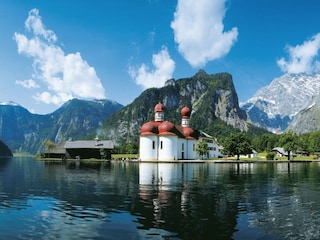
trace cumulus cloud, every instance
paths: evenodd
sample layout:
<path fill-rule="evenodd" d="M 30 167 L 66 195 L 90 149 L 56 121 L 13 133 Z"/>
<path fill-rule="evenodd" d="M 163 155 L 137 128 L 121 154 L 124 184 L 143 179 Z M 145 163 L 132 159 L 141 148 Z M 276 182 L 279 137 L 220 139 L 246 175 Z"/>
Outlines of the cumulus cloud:
<path fill-rule="evenodd" d="M 283 72 L 290 73 L 309 73 L 316 72 L 320 70 L 320 63 L 317 59 L 318 54 L 320 46 L 320 32 L 310 39 L 306 41 L 301 45 L 291 46 L 286 46 L 286 49 L 289 54 L 289 59 L 285 61 L 285 58 L 280 58 L 277 62 L 278 65 Z"/>
<path fill-rule="evenodd" d="M 226 0 L 178 0 L 178 3 L 171 26 L 174 32 L 174 37 L 175 41 L 178 45 L 178 50 L 193 67 L 200 67 L 205 65 L 209 61 L 221 58 L 227 54 L 237 39 L 238 35 L 238 29 L 235 27 L 228 31 L 224 32 L 223 18 L 224 20 L 226 9 L 225 4 Z"/>
<path fill-rule="evenodd" d="M 145 89 L 153 87 L 163 87 L 166 81 L 171 78 L 175 68 L 175 62 L 171 58 L 168 52 L 168 50 L 164 45 L 158 54 L 153 54 L 152 59 L 153 68 L 150 70 L 146 64 L 141 64 L 141 66 L 137 68 L 133 67 L 129 67 L 129 73 L 131 77 L 135 80 L 137 84 L 142 86 Z"/>
<path fill-rule="evenodd" d="M 17 33 L 14 34 L 14 39 L 17 44 L 19 54 L 23 54 L 33 59 L 34 76 L 34 80 L 16 81 L 17 84 L 27 88 L 41 87 L 35 80 L 45 84 L 46 89 L 38 93 L 33 97 L 40 101 L 49 104 L 54 104 L 59 105 L 68 100 L 76 97 L 81 98 L 105 98 L 105 91 L 96 73 L 94 68 L 89 65 L 81 56 L 79 52 L 69 54 L 65 54 L 63 50 L 57 45 L 57 37 L 53 31 L 46 28 L 44 25 L 37 9 L 32 9 L 25 23 L 26 30 L 32 35 L 29 39 L 25 34 Z"/>

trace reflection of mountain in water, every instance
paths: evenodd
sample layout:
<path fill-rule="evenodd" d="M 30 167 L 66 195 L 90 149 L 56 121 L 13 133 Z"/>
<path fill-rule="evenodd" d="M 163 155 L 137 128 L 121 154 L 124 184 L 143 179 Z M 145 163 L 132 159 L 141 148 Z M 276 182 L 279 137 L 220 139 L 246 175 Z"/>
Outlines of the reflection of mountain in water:
<path fill-rule="evenodd" d="M 320 204 L 318 200 L 320 196 L 320 165 L 307 163 L 231 164 L 185 164 L 114 162 L 91 162 L 87 163 L 79 161 L 55 162 L 47 162 L 37 161 L 30 158 L 13 158 L 5 165 L 0 166 L 0 185 L 1 191 L 0 206 L 5 207 L 7 212 L 17 211 L 38 221 L 24 221 L 17 217 L 20 226 L 30 224 L 34 225 L 39 224 L 38 232 L 52 230 L 70 231 L 68 236 L 72 236 L 72 231 L 99 239 L 103 236 L 117 237 L 124 236 L 137 239 L 155 237 L 182 239 L 219 239 L 247 239 L 246 233 L 250 233 L 252 238 L 289 239 L 296 235 L 299 239 L 317 239 L 319 235 L 318 227 L 320 219 Z M 4 215 L 0 212 L 1 229 L 6 227 L 6 222 L 1 219 Z M 81 226 L 85 227 L 70 228 L 70 226 Z"/>
<path fill-rule="evenodd" d="M 272 174 L 268 176 L 268 182 L 263 186 L 255 185 L 249 192 L 251 196 L 249 200 L 245 203 L 247 215 L 250 220 L 249 223 L 252 228 L 261 228 L 271 236 L 276 236 L 276 239 L 320 239 L 320 230 L 319 226 L 320 222 L 319 213 L 320 206 L 319 199 L 320 198 L 319 173 L 320 168 L 318 163 L 303 163 L 299 164 L 295 163 L 289 164 L 275 164 L 275 167 L 268 166 L 272 169 Z M 260 176 L 266 178 L 255 171 L 256 180 Z"/>

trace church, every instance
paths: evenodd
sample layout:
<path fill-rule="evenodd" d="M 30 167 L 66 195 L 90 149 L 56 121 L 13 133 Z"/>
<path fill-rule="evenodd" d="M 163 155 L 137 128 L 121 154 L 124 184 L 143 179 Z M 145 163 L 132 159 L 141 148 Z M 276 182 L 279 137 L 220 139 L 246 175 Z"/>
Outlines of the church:
<path fill-rule="evenodd" d="M 175 124 L 165 119 L 164 105 L 159 102 L 154 109 L 154 121 L 147 122 L 142 125 L 140 135 L 140 161 L 168 161 L 191 160 L 199 159 L 200 157 L 205 159 L 216 158 L 220 156 L 219 147 L 214 138 L 211 136 L 201 131 L 195 130 L 189 126 L 191 113 L 190 109 L 186 106 L 181 109 L 181 125 Z M 204 156 L 199 156 L 196 151 L 197 142 L 201 140 L 206 141 L 208 145 L 208 154 Z"/>

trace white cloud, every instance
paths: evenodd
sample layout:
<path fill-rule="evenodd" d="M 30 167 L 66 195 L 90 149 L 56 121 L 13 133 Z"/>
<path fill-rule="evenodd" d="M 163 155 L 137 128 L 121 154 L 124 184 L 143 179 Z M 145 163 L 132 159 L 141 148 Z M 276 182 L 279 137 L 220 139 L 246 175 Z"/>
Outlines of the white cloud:
<path fill-rule="evenodd" d="M 296 45 L 295 47 L 289 46 L 285 46 L 289 54 L 289 59 L 285 60 L 284 58 L 280 58 L 277 62 L 278 66 L 280 67 L 283 72 L 292 73 L 311 73 L 320 70 L 320 62 L 316 58 L 318 54 L 320 47 L 320 33 L 314 35 L 311 39 L 306 41 L 301 45 Z"/>
<path fill-rule="evenodd" d="M 35 35 L 41 36 L 51 42 L 53 42 L 57 41 L 57 37 L 54 33 L 53 31 L 46 29 L 44 25 L 42 23 L 41 16 L 40 18 L 38 9 L 32 9 L 29 13 L 29 15 L 25 23 L 25 26 L 28 31 L 32 31 L 34 34 Z"/>
<path fill-rule="evenodd" d="M 178 3 L 171 26 L 174 31 L 174 35 L 175 41 L 178 45 L 178 50 L 193 67 L 200 67 L 205 65 L 209 61 L 221 58 L 227 54 L 237 39 L 238 33 L 238 29 L 234 27 L 229 31 L 225 32 L 224 29 L 223 20 L 225 16 L 226 9 L 225 4 L 226 0 L 178 0 Z"/>
<path fill-rule="evenodd" d="M 83 60 L 79 52 L 69 54 L 65 54 L 63 50 L 56 44 L 57 38 L 53 31 L 46 29 L 42 22 L 41 18 L 37 9 L 32 9 L 30 12 L 25 24 L 27 30 L 32 33 L 32 37 L 30 38 L 23 34 L 17 33 L 14 34 L 14 38 L 17 44 L 19 53 L 27 56 L 33 59 L 34 75 L 35 80 L 41 81 L 45 83 L 48 88 L 42 92 L 39 92 L 34 98 L 43 103 L 60 105 L 66 101 L 75 97 L 82 98 L 105 98 L 105 91 L 96 73 L 94 68 L 89 66 L 87 62 Z M 32 86 L 39 86 L 36 82 L 32 80 L 34 82 L 16 81 L 17 84 L 25 87 Z"/>
<path fill-rule="evenodd" d="M 28 80 L 16 80 L 16 82 L 14 82 L 18 85 L 21 85 L 22 87 L 30 89 L 33 88 L 38 88 L 40 87 L 34 80 L 30 79 Z"/>
<path fill-rule="evenodd" d="M 163 87 L 166 81 L 171 78 L 175 68 L 175 62 L 171 58 L 166 47 L 163 46 L 161 50 L 158 54 L 153 54 L 152 59 L 152 63 L 154 67 L 153 70 L 149 70 L 149 69 L 145 64 L 141 64 L 140 68 L 129 67 L 129 73 L 131 77 L 135 80 L 137 84 L 142 86 L 145 89 L 153 87 Z"/>

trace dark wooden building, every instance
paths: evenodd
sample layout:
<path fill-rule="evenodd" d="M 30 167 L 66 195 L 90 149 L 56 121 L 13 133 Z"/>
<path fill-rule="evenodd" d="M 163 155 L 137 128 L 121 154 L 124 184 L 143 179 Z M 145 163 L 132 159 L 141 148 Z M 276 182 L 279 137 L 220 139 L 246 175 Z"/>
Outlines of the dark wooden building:
<path fill-rule="evenodd" d="M 45 158 L 65 158 L 66 154 L 65 143 L 67 142 L 63 142 L 61 143 L 60 143 L 51 148 L 46 150 L 45 152 L 40 155 Z"/>
<path fill-rule="evenodd" d="M 86 159 L 92 158 L 101 159 L 111 159 L 111 153 L 113 149 L 113 142 L 110 140 L 80 140 L 76 141 L 67 141 L 64 146 L 66 151 L 66 158 L 68 158 L 75 159 L 73 158 Z"/>
<path fill-rule="evenodd" d="M 92 158 L 99 159 L 111 159 L 111 154 L 114 146 L 112 140 L 80 140 L 76 141 L 69 141 L 63 142 L 57 145 L 43 153 L 42 156 L 46 158 L 54 158 L 73 159 L 77 158 L 82 159 L 88 159 Z"/>

